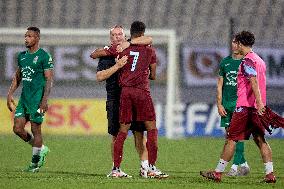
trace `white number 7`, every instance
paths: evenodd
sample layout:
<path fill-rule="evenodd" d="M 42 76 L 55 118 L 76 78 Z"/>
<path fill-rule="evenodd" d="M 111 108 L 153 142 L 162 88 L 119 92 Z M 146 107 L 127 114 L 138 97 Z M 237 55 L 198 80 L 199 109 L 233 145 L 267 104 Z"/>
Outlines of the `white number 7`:
<path fill-rule="evenodd" d="M 134 56 L 132 64 L 131 71 L 134 71 L 135 70 L 139 55 L 139 52 L 131 51 L 130 50 L 130 55 L 133 56 Z"/>

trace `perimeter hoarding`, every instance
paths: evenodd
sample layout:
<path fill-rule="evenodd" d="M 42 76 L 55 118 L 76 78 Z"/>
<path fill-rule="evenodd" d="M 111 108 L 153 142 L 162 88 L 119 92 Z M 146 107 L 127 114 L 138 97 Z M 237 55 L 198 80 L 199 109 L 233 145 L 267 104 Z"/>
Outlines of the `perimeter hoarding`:
<path fill-rule="evenodd" d="M 105 103 L 105 99 L 77 99 L 50 99 L 49 104 L 49 109 L 45 116 L 43 124 L 43 130 L 44 134 L 76 135 L 107 135 L 107 123 Z M 224 137 L 225 129 L 220 127 L 220 117 L 216 105 L 204 103 L 195 103 L 187 104 L 183 103 L 178 106 L 180 107 L 178 113 L 174 116 L 175 128 L 173 128 L 175 138 L 194 137 L 202 137 L 206 136 L 211 137 Z M 0 134 L 12 134 L 12 120 L 13 116 L 6 107 L 6 98 L 0 98 L 0 105 L 1 109 L 0 120 Z M 160 136 L 165 136 L 167 131 L 164 124 L 165 110 L 165 105 L 159 103 L 155 103 L 156 117 L 156 121 Z M 284 116 L 284 104 L 279 104 L 275 105 L 268 105 L 281 116 Z M 284 129 L 275 129 L 272 135 L 267 135 L 268 137 L 279 138 L 284 138 Z"/>
<path fill-rule="evenodd" d="M 50 99 L 48 112 L 46 113 L 43 124 L 43 132 L 49 134 L 61 134 L 65 135 L 72 134 L 80 134 L 93 135 L 91 134 L 103 135 L 107 133 L 107 121 L 105 107 L 105 101 L 101 99 Z M 0 127 L 0 133 L 12 133 L 13 114 L 6 108 L 6 99 L 2 98 L 0 101 L 1 112 L 0 117 L 1 126 Z"/>
<path fill-rule="evenodd" d="M 229 52 L 227 48 L 201 48 L 186 46 L 182 47 L 182 54 L 183 80 L 186 86 L 201 86 L 216 85 L 216 81 L 218 74 L 219 64 L 223 58 L 229 55 Z M 253 48 L 254 52 L 258 53 L 259 56 L 265 61 L 267 70 L 266 73 L 268 86 L 277 86 L 282 87 L 284 84 L 284 49 L 268 48 Z"/>

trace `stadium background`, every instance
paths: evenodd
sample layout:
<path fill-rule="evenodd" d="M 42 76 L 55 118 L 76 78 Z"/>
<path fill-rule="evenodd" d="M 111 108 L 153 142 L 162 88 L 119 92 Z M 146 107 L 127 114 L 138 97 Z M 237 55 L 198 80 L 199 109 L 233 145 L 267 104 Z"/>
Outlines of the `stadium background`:
<path fill-rule="evenodd" d="M 263 164 L 257 148 L 252 140 L 246 142 L 245 152 L 252 173 L 247 177 L 224 177 L 221 183 L 208 182 L 199 176 L 199 171 L 214 168 L 224 142 L 223 133 L 219 127 L 215 103 L 216 89 L 216 69 L 221 58 L 228 55 L 231 31 L 250 30 L 256 34 L 256 49 L 265 59 L 268 69 L 268 101 L 279 114 L 284 115 L 284 0 L 76 0 L 0 0 L 0 188 L 67 188 L 125 188 L 149 188 L 162 189 L 166 188 L 243 189 L 283 189 L 284 183 L 283 130 L 274 131 L 274 138 L 269 140 L 273 153 L 274 168 L 278 180 L 276 184 L 269 185 L 258 182 L 263 178 Z M 166 29 L 175 30 L 177 39 L 176 82 L 179 90 L 173 92 L 177 100 L 176 107 L 180 111 L 175 117 L 179 122 L 174 129 L 177 140 L 167 139 L 164 122 L 167 96 L 166 68 L 168 63 L 165 59 L 166 46 L 157 43 L 160 38 L 154 36 L 154 45 L 159 51 L 159 71 L 157 81 L 151 84 L 151 90 L 156 106 L 159 134 L 159 157 L 157 166 L 171 176 L 165 180 L 142 179 L 138 175 L 140 161 L 133 146 L 133 137 L 127 138 L 124 149 L 123 170 L 134 177 L 130 179 L 110 179 L 105 176 L 110 170 L 112 162 L 109 149 L 110 137 L 106 134 L 105 91 L 104 83 L 99 83 L 94 80 L 97 62 L 88 58 L 90 51 L 99 46 L 106 45 L 109 38 L 88 40 L 83 36 L 79 39 L 85 43 L 76 44 L 73 39 L 55 35 L 51 38 L 56 42 L 49 46 L 44 46 L 53 55 L 56 68 L 54 87 L 51 92 L 50 107 L 45 119 L 43 128 L 44 142 L 51 150 L 45 166 L 36 174 L 25 173 L 21 171 L 30 162 L 32 148 L 12 133 L 12 116 L 6 108 L 6 96 L 15 67 L 15 53 L 24 47 L 24 33 L 27 26 L 34 25 L 40 27 L 43 33 L 50 29 L 62 29 L 67 32 L 89 29 L 107 29 L 116 24 L 122 24 L 127 30 L 134 20 L 140 20 L 146 23 L 148 29 L 159 29 L 162 34 Z M 3 29 L 10 32 L 21 31 L 17 37 L 2 34 Z M 41 42 L 46 41 L 47 35 L 42 35 Z M 14 96 L 19 96 L 19 89 Z M 97 41 L 93 46 L 92 40 Z M 6 42 L 12 38 L 11 42 Z"/>
<path fill-rule="evenodd" d="M 82 29 L 107 29 L 116 24 L 122 24 L 127 30 L 133 21 L 138 20 L 144 21 L 148 29 L 170 29 L 175 30 L 177 38 L 177 55 L 176 66 L 179 72 L 176 76 L 179 90 L 176 94 L 180 108 L 179 123 L 175 129 L 175 137 L 200 136 L 212 136 L 223 137 L 223 131 L 219 129 L 218 118 L 215 103 L 217 70 L 219 61 L 229 53 L 231 31 L 251 30 L 256 36 L 255 50 L 260 53 L 267 63 L 268 71 L 268 102 L 279 114 L 284 115 L 284 23 L 284 0 L 176 0 L 142 0 L 138 1 L 128 0 L 123 1 L 117 0 L 101 0 L 97 1 L 89 0 L 76 1 L 72 0 L 0 0 L 0 27 L 13 30 L 33 25 L 40 27 L 43 32 L 45 28 L 71 29 L 75 30 Z M 57 134 L 93 134 L 106 135 L 106 117 L 104 100 L 106 95 L 104 83 L 99 83 L 95 81 L 96 62 L 87 57 L 94 47 L 90 45 L 66 45 L 56 44 L 47 47 L 53 56 L 56 67 L 54 87 L 51 94 L 51 105 L 44 124 L 46 133 Z M 0 40 L 0 68 L 1 72 L 0 79 L 1 112 L 0 116 L 1 124 L 0 133 L 11 133 L 11 116 L 6 108 L 6 96 L 15 64 L 15 53 L 25 46 L 5 43 Z M 164 124 L 166 91 L 167 84 L 166 79 L 167 62 L 166 57 L 166 47 L 162 45 L 156 45 L 159 52 L 159 65 L 160 69 L 157 82 L 152 83 L 152 94 L 155 101 L 159 131 L 160 135 L 165 135 L 166 131 Z M 284 133 L 281 129 L 274 132 L 274 137 L 284 137 Z M 19 43 L 24 43 L 24 37 Z"/>

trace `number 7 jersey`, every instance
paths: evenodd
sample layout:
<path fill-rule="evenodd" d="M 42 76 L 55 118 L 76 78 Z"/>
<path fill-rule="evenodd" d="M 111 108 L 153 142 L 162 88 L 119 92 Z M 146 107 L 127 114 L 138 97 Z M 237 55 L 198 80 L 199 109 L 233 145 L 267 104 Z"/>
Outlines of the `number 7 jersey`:
<path fill-rule="evenodd" d="M 124 52 L 118 53 L 116 51 L 116 46 L 113 46 L 105 51 L 108 53 L 106 54 L 111 55 L 116 57 L 118 54 L 120 58 L 127 54 L 128 58 L 128 61 L 125 66 L 120 69 L 119 76 L 119 85 L 122 87 L 131 87 L 143 89 L 149 91 L 150 91 L 149 80 L 149 76 L 150 72 L 149 68 L 150 64 L 155 64 L 157 61 L 155 50 L 152 47 L 143 45 L 131 45 L 131 46 L 123 51 Z"/>

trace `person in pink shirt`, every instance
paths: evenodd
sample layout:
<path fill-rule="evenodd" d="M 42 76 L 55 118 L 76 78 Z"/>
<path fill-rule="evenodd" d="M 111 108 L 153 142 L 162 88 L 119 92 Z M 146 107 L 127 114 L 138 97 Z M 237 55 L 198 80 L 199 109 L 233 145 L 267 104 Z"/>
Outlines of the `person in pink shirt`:
<path fill-rule="evenodd" d="M 265 128 L 259 124 L 258 115 L 263 115 L 265 111 L 266 101 L 266 67 L 265 63 L 252 49 L 255 39 L 254 34 L 248 31 L 243 31 L 235 35 L 235 39 L 238 45 L 239 50 L 244 57 L 239 67 L 237 78 L 237 93 L 238 97 L 236 107 L 231 120 L 230 126 L 227 133 L 227 138 L 219 161 L 215 170 L 213 171 L 201 171 L 200 175 L 206 178 L 220 183 L 222 174 L 230 160 L 231 160 L 235 150 L 236 142 L 244 140 L 248 140 L 251 135 L 253 135 L 254 140 L 260 150 L 261 155 L 264 163 L 266 174 L 263 181 L 267 183 L 276 183 L 276 178 L 273 173 L 272 151 L 268 143 L 264 138 L 265 132 Z"/>

